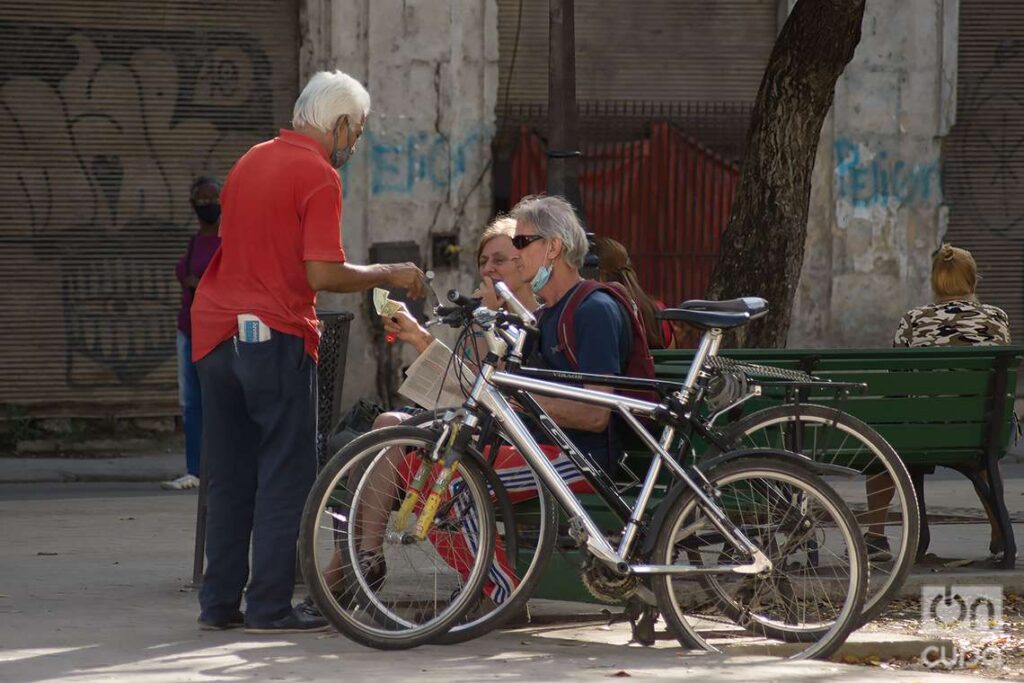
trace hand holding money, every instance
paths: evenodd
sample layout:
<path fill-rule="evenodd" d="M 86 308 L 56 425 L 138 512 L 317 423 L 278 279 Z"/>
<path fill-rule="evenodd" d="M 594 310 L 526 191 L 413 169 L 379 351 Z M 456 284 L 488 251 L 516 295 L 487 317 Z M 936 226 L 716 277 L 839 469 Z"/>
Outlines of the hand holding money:
<path fill-rule="evenodd" d="M 373 291 L 373 301 L 376 312 L 380 316 L 387 322 L 403 307 L 400 303 L 391 299 L 388 290 L 376 287 Z M 393 343 L 397 337 L 393 334 L 389 332 L 385 335 L 387 343 Z"/>
<path fill-rule="evenodd" d="M 388 291 L 378 288 L 373 291 L 374 306 L 377 312 L 382 318 L 387 342 L 392 343 L 397 340 L 412 344 L 420 352 L 428 346 L 433 339 L 427 330 L 420 326 L 403 303 L 390 299 Z"/>

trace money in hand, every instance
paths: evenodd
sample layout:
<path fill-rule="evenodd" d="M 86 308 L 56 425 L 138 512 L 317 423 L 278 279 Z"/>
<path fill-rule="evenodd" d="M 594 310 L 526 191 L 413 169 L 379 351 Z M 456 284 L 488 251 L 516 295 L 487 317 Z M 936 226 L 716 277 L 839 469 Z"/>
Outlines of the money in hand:
<path fill-rule="evenodd" d="M 382 317 L 389 318 L 396 314 L 400 309 L 400 304 L 390 298 L 388 290 L 376 287 L 373 291 L 373 300 L 375 309 L 378 315 Z"/>

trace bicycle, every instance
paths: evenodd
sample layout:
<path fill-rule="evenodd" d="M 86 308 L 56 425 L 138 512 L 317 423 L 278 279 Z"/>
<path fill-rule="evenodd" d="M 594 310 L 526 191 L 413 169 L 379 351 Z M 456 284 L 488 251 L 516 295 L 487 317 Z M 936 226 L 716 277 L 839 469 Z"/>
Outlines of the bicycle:
<path fill-rule="evenodd" d="M 825 656 L 835 650 L 859 621 L 866 584 L 866 550 L 851 512 L 815 472 L 843 473 L 845 468 L 815 462 L 783 449 L 734 450 L 713 470 L 703 473 L 677 462 L 668 452 L 678 431 L 699 426 L 686 408 L 707 378 L 703 363 L 717 352 L 724 331 L 766 314 L 768 305 L 756 298 L 667 312 L 704 330 L 701 346 L 682 387 L 658 383 L 664 399 L 656 403 L 519 375 L 527 330 L 534 328 L 534 318 L 506 291 L 501 293 L 514 313 L 490 311 L 459 295 L 449 296 L 457 306 L 437 308 L 441 320 L 452 326 L 483 329 L 488 349 L 464 406 L 446 417 L 437 429 L 394 427 L 349 445 L 346 459 L 334 458 L 322 474 L 307 504 L 300 548 L 306 580 L 321 611 L 343 632 L 377 648 L 409 647 L 430 641 L 474 607 L 467 602 L 391 629 L 401 609 L 396 599 L 387 597 L 392 573 L 379 583 L 361 563 L 359 533 L 382 513 L 390 533 L 384 555 L 427 543 L 438 510 L 447 512 L 472 486 L 451 489 L 455 468 L 474 478 L 481 456 L 471 444 L 484 416 L 491 416 L 570 519 L 570 534 L 589 556 L 587 573 L 622 596 L 641 601 L 649 615 L 656 603 L 674 635 L 684 646 L 715 649 L 719 643 L 702 636 L 687 620 L 674 583 L 677 577 L 698 577 L 724 610 L 740 612 L 736 621 L 746 633 L 770 640 L 765 649 L 782 653 L 781 643 L 797 643 L 795 657 Z M 531 393 L 573 399 L 615 412 L 655 454 L 633 506 L 625 502 L 606 473 L 572 444 L 532 398 Z M 549 439 L 558 445 L 624 525 L 615 548 L 563 480 L 509 403 L 510 398 L 536 419 Z M 360 491 L 379 474 L 369 471 L 383 464 L 392 469 L 397 455 L 414 463 L 417 476 L 388 476 L 388 486 L 402 480 L 402 494 L 391 501 L 362 500 Z M 492 567 L 481 567 L 480 558 L 490 550 L 480 542 L 471 567 L 461 572 L 465 585 L 449 605 L 475 590 Z M 321 570 L 324 547 L 344 554 L 341 590 L 332 591 Z M 675 481 L 653 513 L 645 518 L 663 468 Z M 617 384 L 623 379 L 564 372 L 563 380 L 592 384 Z M 647 418 L 664 427 L 660 440 L 648 433 L 638 418 Z M 540 542 L 541 571 L 554 543 Z M 388 453 L 382 446 L 406 439 L 406 448 Z M 339 486 L 354 494 L 334 501 Z M 475 513 L 462 521 L 480 530 Z M 479 497 L 470 496 L 474 512 L 480 510 Z M 370 613 L 373 624 L 353 616 Z"/>
<path fill-rule="evenodd" d="M 848 396 L 864 389 L 863 385 L 819 379 L 805 373 L 739 362 L 713 355 L 707 361 L 714 373 L 691 403 L 694 420 L 702 423 L 699 431 L 691 428 L 683 443 L 691 446 L 687 458 L 703 469 L 716 467 L 722 454 L 740 448 L 779 448 L 796 452 L 814 460 L 846 467 L 841 476 L 822 474 L 855 513 L 864 538 L 873 531 L 883 531 L 893 547 L 890 554 L 872 554 L 869 546 L 869 580 L 860 624 L 865 624 L 881 612 L 901 587 L 915 560 L 920 530 L 920 515 L 910 475 L 897 453 L 875 429 L 840 409 Z M 533 532 L 520 539 L 512 538 L 505 542 L 521 550 L 521 581 L 531 588 L 538 582 L 536 557 L 539 539 L 553 538 L 557 524 L 557 507 L 551 496 L 534 484 L 539 500 L 529 511 L 525 526 Z M 456 625 L 437 642 L 456 643 L 480 635 L 500 625 L 512 615 L 500 614 L 504 607 L 509 613 L 521 613 L 525 600 L 519 600 L 519 592 L 514 590 L 507 605 L 497 605 L 492 613 L 476 614 L 473 619 Z M 715 426 L 718 420 L 753 399 L 777 392 L 785 393 L 785 403 L 756 411 L 720 428 Z M 676 385 L 617 377 L 602 380 L 615 388 L 635 391 L 645 388 L 669 395 Z M 865 483 L 882 475 L 889 484 L 893 502 L 873 503 Z M 508 442 L 493 424 L 483 423 L 480 432 L 481 451 L 495 451 L 499 443 Z M 524 367 L 517 371 L 528 378 L 572 381 L 574 375 Z M 806 402 L 811 392 L 832 392 L 838 408 Z M 588 592 L 601 602 L 619 602 L 613 596 L 601 595 L 600 586 L 585 582 Z M 425 412 L 405 424 L 419 426 L 433 422 L 441 416 Z M 523 527 L 523 506 L 517 506 L 506 528 Z M 717 388 L 717 396 L 705 397 Z"/>

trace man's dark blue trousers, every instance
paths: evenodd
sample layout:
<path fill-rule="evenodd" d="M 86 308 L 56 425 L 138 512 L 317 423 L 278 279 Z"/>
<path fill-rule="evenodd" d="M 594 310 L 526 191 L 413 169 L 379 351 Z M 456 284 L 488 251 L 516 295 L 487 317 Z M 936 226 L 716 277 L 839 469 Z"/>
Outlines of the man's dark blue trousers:
<path fill-rule="evenodd" d="M 206 569 L 199 597 L 202 617 L 216 621 L 235 614 L 245 590 L 247 625 L 267 624 L 290 613 L 295 576 L 295 550 L 303 505 L 316 476 L 316 431 L 317 409 L 316 365 L 305 352 L 303 339 L 273 331 L 269 341 L 248 343 L 232 338 L 222 343 L 197 363 L 203 402 L 203 457 L 206 461 L 207 492 Z M 252 547 L 252 575 L 249 571 L 250 538 Z"/>

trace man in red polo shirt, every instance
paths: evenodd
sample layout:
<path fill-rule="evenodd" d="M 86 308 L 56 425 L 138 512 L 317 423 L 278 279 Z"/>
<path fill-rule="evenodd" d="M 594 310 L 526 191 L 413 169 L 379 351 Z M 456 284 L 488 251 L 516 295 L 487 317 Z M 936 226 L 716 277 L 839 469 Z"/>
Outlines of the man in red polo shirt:
<path fill-rule="evenodd" d="M 233 167 L 222 190 L 221 245 L 200 282 L 192 307 L 193 353 L 202 387 L 204 428 L 202 453 L 208 478 L 207 567 L 199 596 L 201 628 L 222 629 L 244 625 L 251 632 L 311 631 L 328 627 L 324 619 L 292 606 L 296 543 L 302 508 L 316 473 L 316 362 L 320 334 L 315 309 L 316 291 L 355 292 L 381 285 L 407 289 L 415 298 L 422 294 L 422 273 L 412 264 L 358 266 L 346 262 L 341 240 L 342 193 L 337 169 L 350 158 L 367 117 L 371 99 L 362 85 L 342 72 L 320 72 L 311 79 L 295 103 L 292 129 L 250 149 Z M 244 590 L 246 613 L 239 611 Z M 252 546 L 251 581 L 249 567 L 250 537 Z"/>

